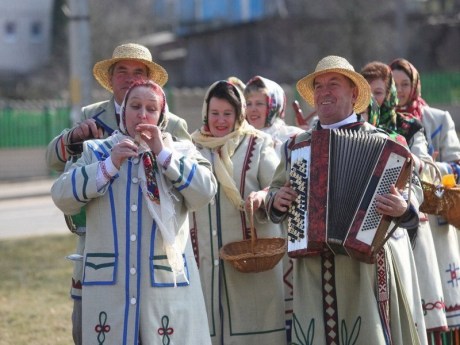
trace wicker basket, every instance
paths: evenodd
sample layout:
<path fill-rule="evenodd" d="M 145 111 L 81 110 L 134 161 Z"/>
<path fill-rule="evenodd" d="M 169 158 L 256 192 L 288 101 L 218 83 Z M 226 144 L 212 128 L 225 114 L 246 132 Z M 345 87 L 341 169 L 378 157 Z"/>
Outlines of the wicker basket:
<path fill-rule="evenodd" d="M 430 214 L 439 215 L 446 219 L 448 223 L 453 225 L 458 228 L 460 228 L 460 186 L 449 188 L 445 188 L 441 183 L 441 174 L 435 163 L 424 161 L 433 166 L 436 171 L 436 177 L 433 184 L 422 180 L 422 185 L 424 196 L 424 201 L 420 207 L 420 211 Z"/>
<path fill-rule="evenodd" d="M 460 230 L 460 186 L 457 185 L 456 187 L 445 189 L 442 199 L 444 204 L 444 209 L 439 214 L 450 224 L 454 226 Z"/>
<path fill-rule="evenodd" d="M 270 270 L 280 261 L 286 252 L 286 240 L 283 238 L 257 238 L 255 233 L 252 206 L 250 212 L 251 239 L 228 243 L 220 249 L 220 257 L 224 260 L 232 264 L 234 268 L 243 273 L 255 273 Z"/>

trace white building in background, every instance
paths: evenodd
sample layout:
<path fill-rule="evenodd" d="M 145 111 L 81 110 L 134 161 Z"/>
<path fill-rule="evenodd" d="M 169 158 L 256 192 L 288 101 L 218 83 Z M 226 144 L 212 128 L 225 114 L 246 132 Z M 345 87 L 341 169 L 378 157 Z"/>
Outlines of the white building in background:
<path fill-rule="evenodd" d="M 28 73 L 38 68 L 47 62 L 50 58 L 53 0 L 0 0 L 0 76 L 7 77 Z"/>

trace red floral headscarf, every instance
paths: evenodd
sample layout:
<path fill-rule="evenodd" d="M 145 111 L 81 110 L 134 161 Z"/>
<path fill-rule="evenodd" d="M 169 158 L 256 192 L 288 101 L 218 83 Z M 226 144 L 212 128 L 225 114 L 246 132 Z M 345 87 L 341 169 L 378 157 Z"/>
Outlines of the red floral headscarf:
<path fill-rule="evenodd" d="M 407 104 L 403 105 L 399 105 L 395 108 L 397 112 L 403 112 L 412 114 L 417 119 L 421 120 L 422 116 L 422 106 L 427 105 L 426 101 L 421 97 L 421 85 L 420 76 L 416 68 L 408 61 L 402 58 L 398 58 L 393 61 L 390 65 L 391 70 L 399 70 L 405 73 L 409 78 L 411 82 L 411 92 Z"/>
<path fill-rule="evenodd" d="M 149 88 L 162 100 L 160 117 L 157 124 L 161 131 L 165 130 L 167 123 L 167 116 L 165 115 L 166 111 L 166 98 L 163 89 L 159 85 L 154 82 L 150 80 L 136 80 L 130 87 L 126 93 L 121 107 L 120 131 L 124 134 L 129 135 L 127 132 L 125 110 L 126 112 L 126 103 L 132 90 L 138 87 L 144 87 Z"/>

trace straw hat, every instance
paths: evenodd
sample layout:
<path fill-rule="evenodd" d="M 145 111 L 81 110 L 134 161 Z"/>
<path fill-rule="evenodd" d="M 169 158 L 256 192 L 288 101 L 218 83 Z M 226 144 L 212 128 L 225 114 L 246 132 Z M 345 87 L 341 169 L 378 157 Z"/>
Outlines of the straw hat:
<path fill-rule="evenodd" d="M 314 73 L 309 74 L 297 82 L 297 89 L 300 95 L 312 106 L 314 106 L 314 79 L 318 76 L 325 73 L 332 72 L 341 74 L 351 79 L 358 89 L 358 95 L 354 107 L 355 113 L 361 113 L 366 110 L 366 109 L 370 103 L 371 97 L 371 90 L 369 84 L 361 74 L 356 72 L 351 64 L 344 58 L 337 56 L 327 56 L 318 62 Z"/>
<path fill-rule="evenodd" d="M 116 47 L 113 52 L 112 57 L 113 58 L 100 61 L 95 64 L 93 70 L 93 74 L 97 81 L 106 89 L 111 92 L 113 92 L 110 82 L 109 70 L 112 65 L 121 60 L 134 60 L 143 63 L 148 69 L 148 78 L 152 80 L 163 88 L 168 79 L 168 75 L 165 69 L 158 64 L 152 61 L 152 56 L 149 49 L 141 45 L 133 43 L 128 43 Z"/>

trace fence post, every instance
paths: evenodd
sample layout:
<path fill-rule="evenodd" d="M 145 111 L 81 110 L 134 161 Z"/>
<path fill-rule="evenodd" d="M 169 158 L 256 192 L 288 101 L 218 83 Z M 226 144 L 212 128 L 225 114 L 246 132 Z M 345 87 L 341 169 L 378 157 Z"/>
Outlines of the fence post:
<path fill-rule="evenodd" d="M 51 125 L 52 127 L 51 118 L 51 113 L 49 109 L 49 107 L 47 103 L 45 103 L 43 111 L 44 111 L 45 125 L 45 141 L 49 142 L 51 139 Z"/>
<path fill-rule="evenodd" d="M 9 129 L 6 134 L 5 136 L 5 140 L 4 145 L 6 147 L 12 146 L 14 142 L 13 137 L 17 134 L 15 130 L 16 129 L 14 126 L 14 134 L 11 130 L 13 127 L 13 115 L 12 117 L 13 112 L 13 108 L 10 104 L 9 102 L 8 102 L 5 107 L 4 111 L 5 117 L 5 123 L 6 127 L 5 128 Z"/>

